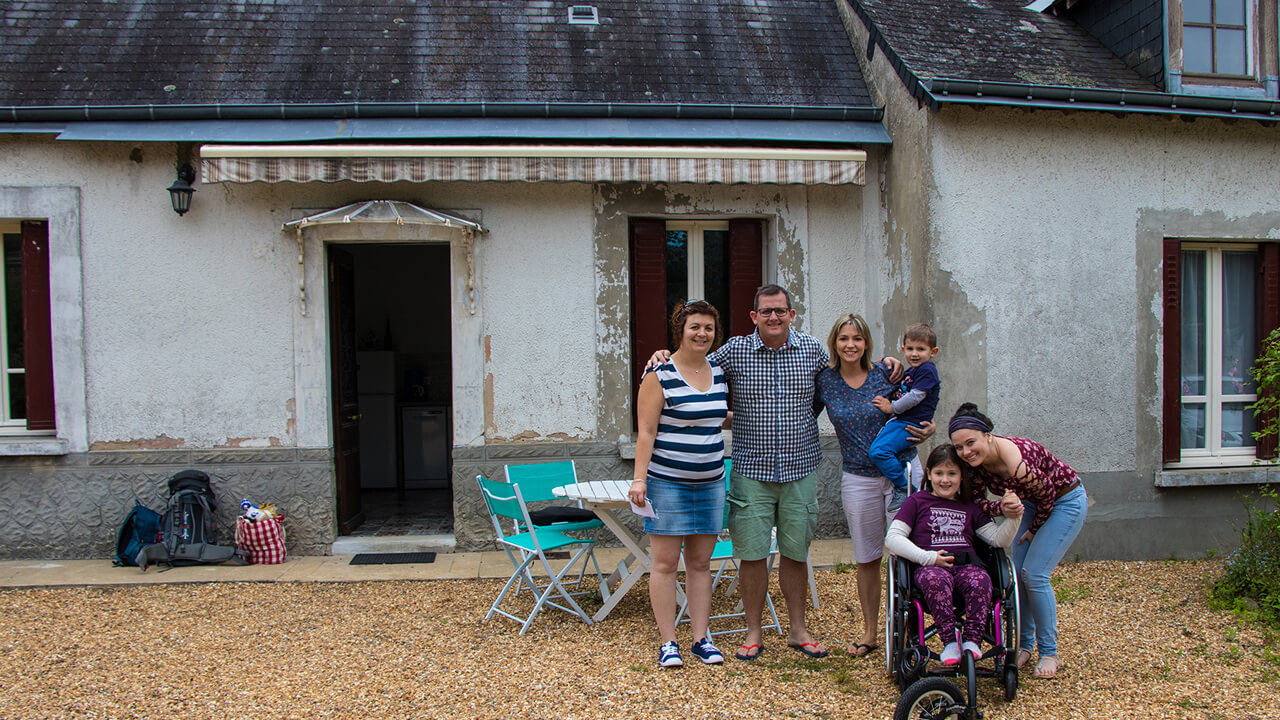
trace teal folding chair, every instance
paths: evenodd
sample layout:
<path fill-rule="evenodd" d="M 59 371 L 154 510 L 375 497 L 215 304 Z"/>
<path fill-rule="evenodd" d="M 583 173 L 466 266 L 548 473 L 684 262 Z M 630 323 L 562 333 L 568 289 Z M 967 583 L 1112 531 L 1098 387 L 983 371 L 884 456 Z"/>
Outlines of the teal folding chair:
<path fill-rule="evenodd" d="M 525 502 L 530 504 L 551 501 L 565 502 L 563 498 L 556 497 L 553 492 L 555 488 L 577 483 L 576 467 L 573 460 L 513 465 L 504 466 L 507 482 L 520 485 Z M 538 508 L 530 512 L 530 516 L 535 524 L 563 532 L 594 530 L 604 525 L 592 511 L 586 509 L 579 503 L 566 506 L 562 504 Z"/>
<path fill-rule="evenodd" d="M 714 547 L 711 557 L 711 564 L 719 563 L 712 579 L 711 589 L 713 594 L 722 580 L 728 581 L 728 585 L 725 590 L 725 595 L 732 595 L 737 588 L 739 563 L 734 556 L 734 548 L 726 529 Z M 765 607 L 773 623 L 762 626 L 762 630 L 772 629 L 783 634 L 772 596 L 766 590 Z M 710 616 L 708 621 L 713 621 L 746 616 L 740 598 L 733 612 Z M 713 637 L 722 634 L 745 632 L 748 628 L 744 627 L 731 629 L 712 630 L 709 623 L 708 634 Z M 776 538 L 772 541 L 768 561 L 768 570 L 771 571 L 778 553 Z M 688 621 L 686 596 L 677 615 L 677 624 Z M 732 459 L 725 459 L 725 482 L 728 487 Z M 728 503 L 726 502 L 724 514 L 724 524 L 727 529 L 728 517 Z"/>
<path fill-rule="evenodd" d="M 520 487 L 522 497 L 527 504 L 556 501 L 561 504 L 539 507 L 530 511 L 529 516 L 536 527 L 561 532 L 576 532 L 593 531 L 603 526 L 602 521 L 591 510 L 585 509 L 580 501 L 575 504 L 564 505 L 565 500 L 554 495 L 553 490 L 566 485 L 577 483 L 576 468 L 573 460 L 542 463 L 536 463 L 504 466 L 507 482 Z M 592 547 L 589 551 L 589 559 L 599 579 L 603 577 Z M 585 561 L 580 568 L 577 580 L 569 584 L 576 588 L 580 586 L 588 567 Z M 527 528 L 521 523 L 516 524 L 517 531 L 523 531 Z"/>
<path fill-rule="evenodd" d="M 478 474 L 477 481 L 495 530 L 497 543 L 505 550 L 515 569 L 485 616 L 486 621 L 496 613 L 521 623 L 521 634 L 525 633 L 544 605 L 556 608 L 577 616 L 589 625 L 593 622 L 562 583 L 563 578 L 581 561 L 587 556 L 594 544 L 593 539 L 571 537 L 555 530 L 546 529 L 533 525 L 519 485 L 490 480 Z M 500 607 L 513 586 L 530 588 L 534 594 L 534 604 L 528 615 L 523 618 Z M 582 546 L 559 571 L 554 570 L 546 556 L 546 552 L 576 546 Z M 541 562 L 549 580 L 544 584 L 539 584 L 531 571 L 531 566 L 535 560 Z M 511 523 L 504 520 L 522 524 L 529 530 L 516 532 Z"/>

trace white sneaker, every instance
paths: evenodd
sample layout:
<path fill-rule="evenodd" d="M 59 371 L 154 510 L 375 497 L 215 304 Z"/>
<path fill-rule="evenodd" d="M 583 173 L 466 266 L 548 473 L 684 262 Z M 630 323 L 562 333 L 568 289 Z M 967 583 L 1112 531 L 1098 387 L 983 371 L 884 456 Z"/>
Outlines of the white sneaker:
<path fill-rule="evenodd" d="M 962 651 L 972 654 L 975 661 L 981 659 L 982 653 L 979 645 L 970 641 L 965 641 L 962 645 Z"/>
<path fill-rule="evenodd" d="M 961 654 L 961 648 L 959 643 L 955 642 L 951 642 L 946 645 L 940 657 L 943 664 L 947 666 L 953 666 L 960 664 Z"/>

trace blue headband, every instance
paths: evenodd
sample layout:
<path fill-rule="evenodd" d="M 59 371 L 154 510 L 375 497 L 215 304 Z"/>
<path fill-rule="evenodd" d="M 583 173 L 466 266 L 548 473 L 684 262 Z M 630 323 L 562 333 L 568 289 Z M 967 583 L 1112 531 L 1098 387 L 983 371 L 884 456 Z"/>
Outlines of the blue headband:
<path fill-rule="evenodd" d="M 948 435 L 952 434 L 960 429 L 973 429 L 982 432 L 992 432 L 992 426 L 977 417 L 966 415 L 953 417 L 948 426 Z"/>

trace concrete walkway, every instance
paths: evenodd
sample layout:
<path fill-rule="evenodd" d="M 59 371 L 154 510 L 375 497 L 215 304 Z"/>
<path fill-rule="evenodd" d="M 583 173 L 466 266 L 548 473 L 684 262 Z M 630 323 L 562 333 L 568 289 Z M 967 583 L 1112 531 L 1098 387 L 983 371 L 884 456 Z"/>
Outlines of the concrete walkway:
<path fill-rule="evenodd" d="M 397 580 L 475 579 L 480 578 L 505 579 L 511 576 L 512 566 L 502 551 L 438 553 L 434 562 L 426 564 L 376 565 L 349 565 L 352 555 L 312 556 L 291 557 L 285 564 L 239 566 L 231 564 L 172 568 L 154 567 L 145 572 L 133 567 L 112 567 L 110 560 L 13 560 L 0 562 L 0 588 L 201 583 L 212 582 L 351 582 Z M 830 567 L 839 562 L 851 562 L 851 551 L 848 539 L 816 540 L 812 547 L 812 559 L 816 568 Z M 623 548 L 601 548 L 596 552 L 601 566 L 607 572 L 626 555 Z"/>

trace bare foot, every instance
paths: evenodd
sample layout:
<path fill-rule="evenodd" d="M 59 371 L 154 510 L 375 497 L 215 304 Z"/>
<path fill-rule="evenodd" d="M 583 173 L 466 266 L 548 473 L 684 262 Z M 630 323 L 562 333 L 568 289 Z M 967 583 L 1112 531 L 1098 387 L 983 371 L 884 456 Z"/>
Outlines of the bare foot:
<path fill-rule="evenodd" d="M 1016 660 L 1016 667 L 1021 668 L 1027 664 L 1031 660 L 1032 654 L 1030 651 L 1023 649 L 1018 652 Z"/>
<path fill-rule="evenodd" d="M 1057 656 L 1053 655 L 1044 655 L 1040 657 L 1034 673 L 1037 678 L 1047 679 L 1055 677 L 1059 668 L 1059 662 Z"/>

